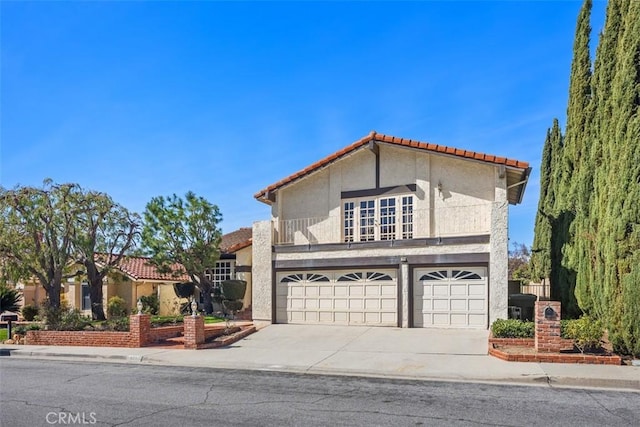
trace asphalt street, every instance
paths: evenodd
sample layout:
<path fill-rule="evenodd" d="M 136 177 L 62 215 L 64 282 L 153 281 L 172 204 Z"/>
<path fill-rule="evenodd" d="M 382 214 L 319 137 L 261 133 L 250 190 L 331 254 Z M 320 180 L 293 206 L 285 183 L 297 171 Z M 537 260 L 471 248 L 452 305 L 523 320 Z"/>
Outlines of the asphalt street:
<path fill-rule="evenodd" d="M 638 393 L 587 389 L 556 389 L 546 386 L 519 386 L 380 379 L 340 376 L 306 375 L 260 371 L 222 370 L 208 368 L 132 365 L 1 358 L 0 363 L 0 426 L 76 425 L 123 426 L 168 426 L 181 425 L 204 426 L 322 426 L 335 425 L 388 426 L 443 425 L 490 425 L 513 426 L 587 425 L 602 426 L 640 425 L 640 399 Z"/>

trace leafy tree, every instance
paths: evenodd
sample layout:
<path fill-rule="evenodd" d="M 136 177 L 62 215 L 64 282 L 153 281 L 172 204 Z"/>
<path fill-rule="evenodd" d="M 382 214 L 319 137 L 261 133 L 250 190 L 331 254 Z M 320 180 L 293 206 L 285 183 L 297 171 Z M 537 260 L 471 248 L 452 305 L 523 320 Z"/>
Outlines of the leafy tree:
<path fill-rule="evenodd" d="M 53 184 L 51 180 L 45 180 L 42 188 L 24 186 L 9 190 L 0 187 L 0 251 L 6 269 L 14 273 L 14 278 L 30 279 L 35 277 L 46 292 L 50 306 L 56 308 L 60 306 L 60 295 L 62 280 L 78 274 L 68 271 L 72 263 L 72 241 L 75 231 L 77 216 L 83 208 L 81 201 L 81 188 L 76 184 Z"/>
<path fill-rule="evenodd" d="M 207 270 L 213 268 L 220 255 L 219 247 L 221 236 L 221 231 L 218 226 L 222 218 L 217 206 L 191 192 L 187 192 L 184 200 L 176 195 L 165 198 L 161 196 L 153 198 L 147 205 L 144 214 L 144 225 L 142 233 L 142 242 L 151 258 L 151 262 L 163 273 L 172 273 L 175 277 L 186 273 L 197 286 L 203 296 L 205 313 L 209 314 L 213 312 L 212 299 L 214 284 L 207 275 Z"/>
<path fill-rule="evenodd" d="M 89 285 L 92 315 L 93 320 L 105 320 L 105 314 L 103 304 L 103 280 L 108 274 L 136 244 L 136 240 L 139 236 L 140 216 L 134 213 L 130 213 L 127 209 L 113 201 L 107 194 L 91 191 L 83 192 L 85 208 L 77 217 L 78 227 L 73 239 L 74 257 L 85 268 Z"/>
<path fill-rule="evenodd" d="M 530 249 L 524 244 L 513 242 L 512 247 L 509 251 L 508 258 L 508 262 L 509 280 L 518 280 L 523 283 L 527 283 L 531 281 L 530 259 L 531 255 Z"/>

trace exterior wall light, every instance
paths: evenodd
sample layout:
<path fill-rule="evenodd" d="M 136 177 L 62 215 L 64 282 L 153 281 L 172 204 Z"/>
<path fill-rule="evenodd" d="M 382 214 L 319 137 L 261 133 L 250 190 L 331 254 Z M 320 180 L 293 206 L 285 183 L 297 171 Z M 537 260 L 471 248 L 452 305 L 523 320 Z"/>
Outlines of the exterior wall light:
<path fill-rule="evenodd" d="M 138 312 L 137 313 L 138 315 L 142 315 L 143 304 L 140 298 L 136 304 Z"/>

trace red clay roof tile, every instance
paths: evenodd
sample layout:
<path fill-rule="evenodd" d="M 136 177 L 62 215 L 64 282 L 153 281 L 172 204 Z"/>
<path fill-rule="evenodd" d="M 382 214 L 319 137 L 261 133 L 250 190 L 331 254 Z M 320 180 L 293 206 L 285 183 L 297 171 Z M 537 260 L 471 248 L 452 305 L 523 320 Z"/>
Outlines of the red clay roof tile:
<path fill-rule="evenodd" d="M 405 139 L 378 133 L 372 131 L 366 136 L 356 141 L 350 145 L 312 164 L 304 169 L 293 174 L 269 186 L 255 194 L 254 197 L 260 200 L 266 201 L 265 196 L 269 193 L 304 176 L 308 175 L 349 153 L 372 141 L 376 141 L 388 143 L 401 146 L 406 146 L 428 151 L 448 154 L 463 158 L 478 160 L 490 163 L 501 164 L 525 170 L 530 166 L 527 162 L 461 149 L 435 144 L 416 141 L 409 139 Z"/>

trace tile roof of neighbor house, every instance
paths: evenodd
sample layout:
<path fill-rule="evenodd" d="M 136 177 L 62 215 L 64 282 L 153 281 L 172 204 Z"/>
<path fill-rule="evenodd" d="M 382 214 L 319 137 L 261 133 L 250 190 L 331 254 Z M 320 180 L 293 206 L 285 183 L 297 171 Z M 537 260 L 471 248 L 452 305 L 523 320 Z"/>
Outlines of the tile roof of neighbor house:
<path fill-rule="evenodd" d="M 134 280 L 163 280 L 175 282 L 191 281 L 190 277 L 185 274 L 180 274 L 176 276 L 170 273 L 166 274 L 162 274 L 158 272 L 157 268 L 150 263 L 150 258 L 138 256 L 125 256 L 120 262 L 117 268 L 122 272 Z M 244 227 L 234 231 L 223 235 L 221 240 L 220 247 L 221 252 L 229 254 L 233 253 L 252 244 L 252 228 Z M 177 270 L 181 269 L 181 265 L 177 263 L 172 265 L 172 270 Z"/>
<path fill-rule="evenodd" d="M 170 273 L 166 274 L 162 274 L 158 272 L 157 268 L 150 263 L 150 258 L 137 256 L 125 256 L 120 262 L 117 268 L 122 272 L 134 280 L 164 280 L 174 282 L 190 281 L 189 275 L 184 274 L 180 274 L 176 276 Z M 172 265 L 172 270 L 181 270 L 181 265 L 179 264 Z"/>
<path fill-rule="evenodd" d="M 350 145 L 275 183 L 258 192 L 253 197 L 268 204 L 269 202 L 267 198 L 269 193 L 310 174 L 326 166 L 348 154 L 372 142 L 380 142 L 388 144 L 422 150 L 434 153 L 459 157 L 519 169 L 523 171 L 521 177 L 526 183 L 530 170 L 528 162 L 521 161 L 473 151 L 449 147 L 441 145 L 416 141 L 373 132 Z M 521 199 L 522 194 L 518 194 L 518 199 Z"/>
<path fill-rule="evenodd" d="M 233 253 L 239 250 L 249 246 L 252 244 L 252 228 L 247 227 L 243 227 L 237 230 L 226 234 L 222 236 L 221 242 L 219 247 L 222 253 Z"/>

